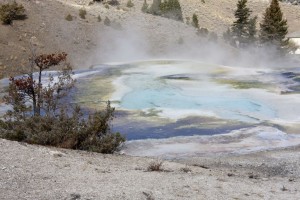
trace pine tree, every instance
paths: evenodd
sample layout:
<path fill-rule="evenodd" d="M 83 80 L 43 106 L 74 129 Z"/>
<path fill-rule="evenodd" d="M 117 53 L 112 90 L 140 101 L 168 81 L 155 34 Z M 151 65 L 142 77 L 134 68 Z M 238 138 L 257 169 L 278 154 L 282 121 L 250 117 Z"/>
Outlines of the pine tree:
<path fill-rule="evenodd" d="M 147 12 L 148 8 L 148 5 L 146 0 L 144 0 L 144 2 L 142 8 L 141 7 L 142 12 Z"/>
<path fill-rule="evenodd" d="M 181 6 L 178 0 L 164 0 L 164 2 L 160 4 L 160 9 L 163 16 L 169 18 L 174 19 L 179 21 L 183 21 L 182 11 Z"/>
<path fill-rule="evenodd" d="M 289 41 L 284 37 L 288 34 L 288 29 L 287 20 L 283 18 L 283 14 L 281 11 L 278 0 L 272 0 L 271 4 L 270 5 L 266 10 L 263 19 L 262 23 L 260 25 L 260 40 L 262 44 L 275 45 L 279 51 L 281 53 L 285 53 L 288 48 L 288 45 Z"/>
<path fill-rule="evenodd" d="M 199 29 L 199 25 L 198 16 L 194 13 L 192 17 L 192 26 L 193 26 L 198 29 Z"/>
<path fill-rule="evenodd" d="M 243 43 L 247 43 L 249 38 L 249 34 L 248 29 L 250 13 L 253 12 L 248 8 L 247 7 L 247 0 L 239 0 L 237 4 L 237 11 L 236 9 L 235 14 L 236 22 L 235 20 L 232 26 L 232 35 L 234 40 L 237 41 L 241 44 Z"/>
<path fill-rule="evenodd" d="M 230 28 L 227 28 L 227 29 L 225 32 L 224 31 L 222 36 L 225 41 L 230 41 L 232 37 L 231 33 L 232 35 L 232 33 Z"/>
<path fill-rule="evenodd" d="M 248 29 L 249 38 L 248 39 L 250 43 L 254 43 L 256 40 L 257 28 L 256 30 L 257 16 L 256 16 L 254 17 L 249 20 Z"/>
<path fill-rule="evenodd" d="M 154 15 L 159 15 L 161 14 L 160 7 L 161 3 L 162 5 L 161 0 L 153 0 L 153 2 L 150 8 L 149 12 Z"/>

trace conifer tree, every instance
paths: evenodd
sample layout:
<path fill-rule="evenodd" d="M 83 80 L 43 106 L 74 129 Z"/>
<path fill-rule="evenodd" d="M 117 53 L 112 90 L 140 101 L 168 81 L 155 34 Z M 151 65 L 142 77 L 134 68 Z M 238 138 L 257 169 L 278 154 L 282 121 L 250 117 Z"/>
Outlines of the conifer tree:
<path fill-rule="evenodd" d="M 161 1 L 162 0 L 153 0 L 153 2 L 150 8 L 149 12 L 154 15 L 160 15 L 161 13 L 160 9 Z"/>
<path fill-rule="evenodd" d="M 257 28 L 256 30 L 257 16 L 254 17 L 249 20 L 248 28 L 248 32 L 249 36 L 248 39 L 250 43 L 254 43 L 256 40 Z"/>
<path fill-rule="evenodd" d="M 248 29 L 250 13 L 253 12 L 248 8 L 247 7 L 247 0 L 239 0 L 237 4 L 237 9 L 234 14 L 236 19 L 233 24 L 232 27 L 232 35 L 234 40 L 239 42 L 240 44 L 249 42 L 248 41 L 249 35 Z"/>
<path fill-rule="evenodd" d="M 199 25 L 198 16 L 194 13 L 192 17 L 192 26 L 193 26 L 198 29 L 199 29 Z"/>
<path fill-rule="evenodd" d="M 262 44 L 275 45 L 279 51 L 281 53 L 285 53 L 288 48 L 288 45 L 289 41 L 284 37 L 288 34 L 288 29 L 287 20 L 283 18 L 283 14 L 281 11 L 278 0 L 272 0 L 272 1 L 269 7 L 265 11 L 262 23 L 260 25 L 260 41 Z"/>
<path fill-rule="evenodd" d="M 178 0 L 164 0 L 164 2 L 160 4 L 160 9 L 162 13 L 162 15 L 168 18 L 174 19 L 179 21 L 183 21 L 182 11 L 181 6 Z"/>
<path fill-rule="evenodd" d="M 144 0 L 144 2 L 142 8 L 141 7 L 142 12 L 147 12 L 148 8 L 148 5 L 146 0 Z"/>

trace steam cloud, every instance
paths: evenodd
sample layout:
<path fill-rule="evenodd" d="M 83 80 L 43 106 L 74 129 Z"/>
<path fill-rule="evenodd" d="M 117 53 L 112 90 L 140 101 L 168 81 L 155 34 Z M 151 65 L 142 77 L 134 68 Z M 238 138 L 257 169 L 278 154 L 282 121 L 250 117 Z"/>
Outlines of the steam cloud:
<path fill-rule="evenodd" d="M 240 49 L 236 49 L 224 42 L 220 34 L 218 41 L 211 41 L 206 38 L 202 38 L 196 34 L 196 30 L 192 27 L 179 22 L 163 19 L 159 17 L 153 17 L 152 21 L 144 19 L 139 20 L 128 17 L 122 24 L 122 29 L 118 30 L 111 27 L 106 27 L 97 34 L 97 47 L 89 56 L 88 62 L 85 66 L 95 65 L 105 63 L 111 63 L 130 62 L 139 60 L 160 59 L 175 59 L 179 60 L 186 59 L 215 64 L 250 67 L 273 67 L 284 68 L 286 65 L 290 67 L 296 65 L 295 59 L 279 59 L 272 48 L 268 47 L 251 47 Z M 184 43 L 178 42 L 181 37 Z"/>

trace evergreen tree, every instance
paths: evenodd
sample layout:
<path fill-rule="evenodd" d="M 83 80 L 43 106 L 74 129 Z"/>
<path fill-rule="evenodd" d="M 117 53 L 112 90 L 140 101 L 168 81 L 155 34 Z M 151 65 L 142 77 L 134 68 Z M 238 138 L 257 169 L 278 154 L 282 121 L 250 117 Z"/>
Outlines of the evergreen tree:
<path fill-rule="evenodd" d="M 226 41 L 230 41 L 232 38 L 232 33 L 230 28 L 228 28 L 223 34 L 223 39 Z"/>
<path fill-rule="evenodd" d="M 148 5 L 146 0 L 144 0 L 144 2 L 142 8 L 141 7 L 142 12 L 147 12 L 148 8 Z"/>
<path fill-rule="evenodd" d="M 194 13 L 192 17 L 192 26 L 193 26 L 198 29 L 199 29 L 199 24 L 197 15 Z"/>
<path fill-rule="evenodd" d="M 254 43 L 256 40 L 257 29 L 256 28 L 257 20 L 257 16 L 254 17 L 249 20 L 248 29 L 249 38 L 248 39 L 250 43 Z"/>
<path fill-rule="evenodd" d="M 234 40 L 239 42 L 240 44 L 247 43 L 249 38 L 249 31 L 248 33 L 249 21 L 250 14 L 252 11 L 248 8 L 247 7 L 247 0 L 239 0 L 237 4 L 237 11 L 236 9 L 235 14 L 236 22 L 235 20 L 232 26 L 232 35 Z"/>
<path fill-rule="evenodd" d="M 169 18 L 174 19 L 179 21 L 183 21 L 183 18 L 182 13 L 181 6 L 178 0 L 164 0 L 164 2 L 160 4 L 160 9 L 162 13 L 163 16 Z"/>
<path fill-rule="evenodd" d="M 162 3 L 161 4 L 161 0 L 153 0 L 153 2 L 150 8 L 149 12 L 154 15 L 159 15 L 161 14 L 160 7 Z"/>
<path fill-rule="evenodd" d="M 284 53 L 288 49 L 288 45 L 289 41 L 284 37 L 288 34 L 288 29 L 287 20 L 283 18 L 283 14 L 281 11 L 278 0 L 272 0 L 271 4 L 270 5 L 266 10 L 263 19 L 262 23 L 260 25 L 260 40 L 262 44 L 275 45 L 279 51 L 280 53 Z"/>

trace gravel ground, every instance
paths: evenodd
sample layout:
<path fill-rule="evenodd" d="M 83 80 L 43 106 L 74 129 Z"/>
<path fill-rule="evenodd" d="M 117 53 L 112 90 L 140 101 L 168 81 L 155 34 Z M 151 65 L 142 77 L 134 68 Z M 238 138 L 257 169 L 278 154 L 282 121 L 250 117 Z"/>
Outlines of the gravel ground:
<path fill-rule="evenodd" d="M 154 158 L 131 157 L 123 155 L 109 155 L 44 147 L 3 140 L 0 140 L 0 200 L 27 199 L 68 199 L 72 200 L 78 199 L 162 199 L 269 199 L 296 200 L 300 199 L 299 148 L 265 152 L 248 155 L 239 155 L 193 158 L 177 161 L 163 161 L 163 172 L 150 172 L 146 170 L 152 161 L 158 161 Z"/>

